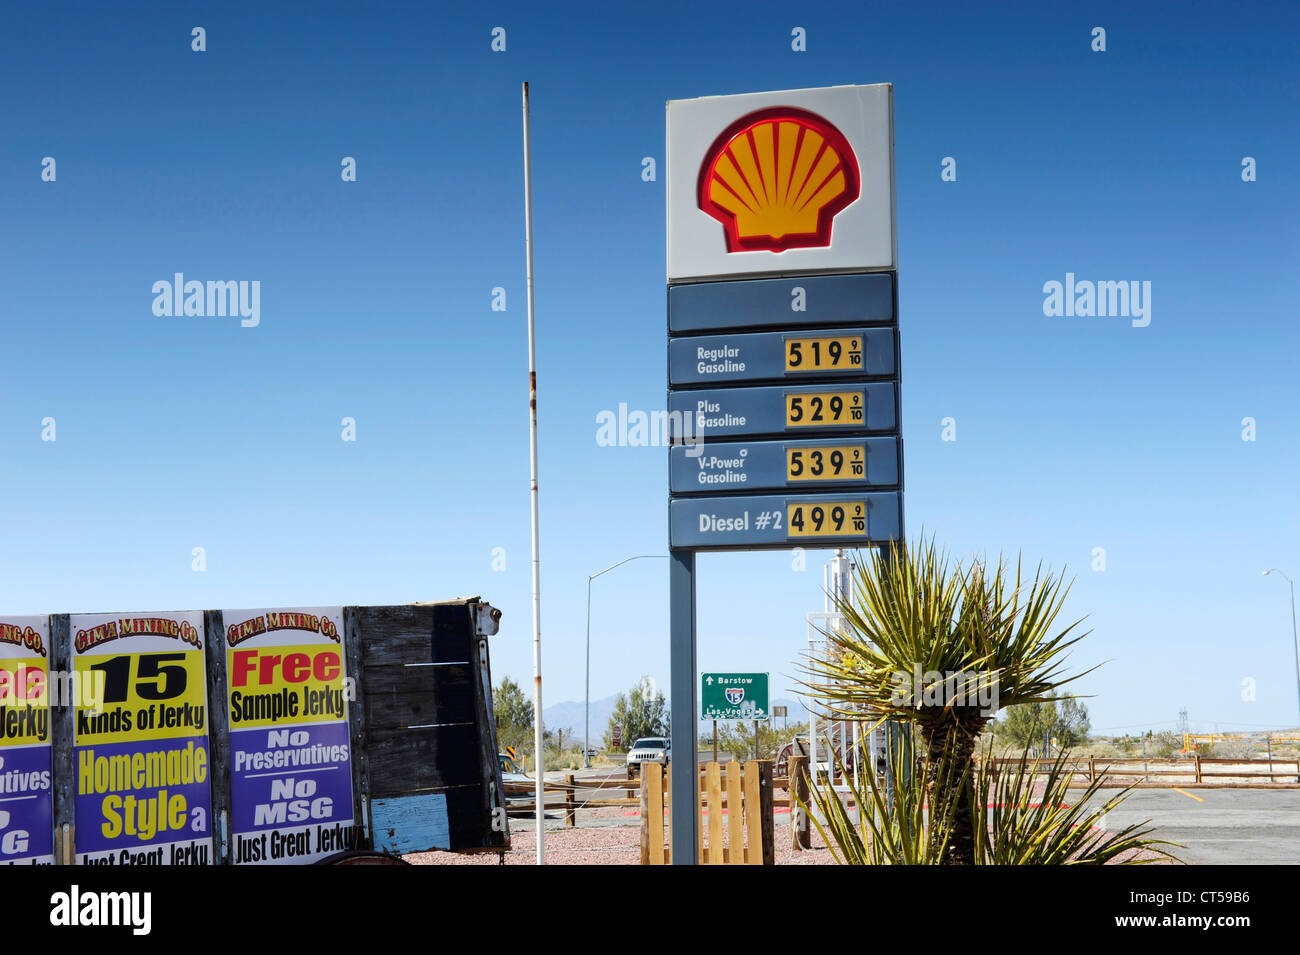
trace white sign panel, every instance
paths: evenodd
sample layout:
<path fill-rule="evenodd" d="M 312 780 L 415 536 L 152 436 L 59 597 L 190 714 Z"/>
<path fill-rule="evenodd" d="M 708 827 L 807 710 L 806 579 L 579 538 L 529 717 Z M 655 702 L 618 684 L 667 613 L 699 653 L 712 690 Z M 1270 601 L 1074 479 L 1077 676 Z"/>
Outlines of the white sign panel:
<path fill-rule="evenodd" d="M 748 94 L 667 102 L 668 279 L 670 283 L 753 276 L 896 269 L 892 116 L 892 83 Z"/>

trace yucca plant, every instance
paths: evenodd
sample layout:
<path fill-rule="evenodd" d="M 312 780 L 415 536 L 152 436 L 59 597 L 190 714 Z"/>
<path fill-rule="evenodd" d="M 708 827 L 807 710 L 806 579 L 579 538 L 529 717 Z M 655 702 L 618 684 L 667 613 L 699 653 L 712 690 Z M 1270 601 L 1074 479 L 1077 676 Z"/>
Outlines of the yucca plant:
<path fill-rule="evenodd" d="M 1103 786 L 1104 775 L 1097 775 L 1086 788 L 1070 790 L 1073 773 L 1064 769 L 1069 757 L 1063 752 L 1047 765 L 1044 775 L 1034 773 L 1043 763 L 1029 758 L 1026 749 L 1015 765 L 998 767 L 990 757 L 991 748 L 974 777 L 975 864 L 1022 865 L 1137 864 L 1178 860 L 1161 846 L 1180 847 L 1167 841 L 1147 838 L 1154 832 L 1147 820 L 1110 832 L 1105 817 L 1124 802 L 1134 787 L 1123 788 L 1100 804 L 1088 808 Z"/>
<path fill-rule="evenodd" d="M 927 751 L 924 766 L 931 801 L 953 820 L 944 860 L 951 864 L 973 864 L 976 834 L 972 824 L 972 768 L 976 744 L 985 725 L 1001 707 L 1043 700 L 1090 670 L 1067 677 L 1062 671 L 1065 654 L 1084 634 L 1076 633 L 1079 621 L 1060 627 L 1057 622 L 1069 587 L 1040 567 L 1028 578 L 1018 559 L 1013 569 L 1000 558 L 995 565 L 979 558 L 963 567 L 938 550 L 932 539 L 907 548 L 892 546 L 855 560 L 848 597 L 834 599 L 845 626 L 823 631 L 828 645 L 805 665 L 807 695 L 830 717 L 875 721 L 894 719 L 915 724 Z M 951 762 L 944 786 L 936 773 Z"/>
<path fill-rule="evenodd" d="M 836 772 L 842 779 L 859 817 L 856 823 L 848 806 L 826 776 L 809 788 L 809 804 L 800 803 L 839 863 L 854 865 L 910 865 L 941 864 L 945 858 L 952 832 L 953 803 L 932 814 L 926 799 L 929 787 L 925 781 L 933 775 L 942 780 L 951 770 L 951 760 L 931 770 L 926 756 L 922 758 L 920 775 L 910 770 L 906 747 L 897 747 L 888 763 L 889 782 L 878 780 L 873 768 L 869 768 L 861 785 L 844 768 L 829 737 L 826 748 L 833 754 Z"/>
<path fill-rule="evenodd" d="M 976 769 L 963 771 L 973 792 L 969 821 L 975 834 L 973 863 L 991 865 L 1032 865 L 1137 864 L 1178 860 L 1163 847 L 1177 844 L 1149 838 L 1154 830 L 1144 821 L 1110 832 L 1105 825 L 1106 816 L 1124 802 L 1132 788 L 1125 788 L 1092 809 L 1088 806 L 1103 785 L 1100 776 L 1085 788 L 1070 790 L 1072 774 L 1065 770 L 1066 756 L 1059 756 L 1035 784 L 1037 763 L 1024 752 L 1017 763 L 999 772 L 988 755 Z M 957 771 L 950 760 L 932 768 L 924 756 L 917 772 L 909 772 L 903 759 L 891 760 L 889 784 L 869 772 L 863 785 L 856 784 L 846 772 L 842 778 L 858 818 L 825 777 L 810 788 L 808 805 L 801 803 L 838 862 L 852 865 L 945 864 L 957 820 L 952 816 L 953 802 L 929 807 L 927 799 L 934 778 L 953 786 L 959 781 L 947 777 Z"/>

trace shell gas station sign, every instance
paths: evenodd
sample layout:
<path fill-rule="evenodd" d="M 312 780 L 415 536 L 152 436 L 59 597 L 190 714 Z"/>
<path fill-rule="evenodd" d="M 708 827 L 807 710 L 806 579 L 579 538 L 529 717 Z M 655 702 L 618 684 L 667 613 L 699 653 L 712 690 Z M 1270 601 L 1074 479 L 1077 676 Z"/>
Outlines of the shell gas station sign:
<path fill-rule="evenodd" d="M 734 680 L 722 685 L 697 682 L 695 554 L 701 551 L 779 550 L 879 545 L 903 540 L 903 462 L 899 420 L 899 342 L 891 84 L 755 93 L 667 102 L 667 207 L 670 643 L 673 750 L 689 766 L 696 761 L 698 703 L 712 698 L 703 713 L 733 712 L 753 703 L 749 687 Z M 671 777 L 673 864 L 691 864 L 698 854 L 698 781 L 692 772 Z"/>
<path fill-rule="evenodd" d="M 902 537 L 902 451 L 899 433 L 899 358 L 891 84 L 748 94 L 674 101 L 667 105 L 667 198 L 670 427 L 676 439 L 670 453 L 670 547 L 697 550 L 758 549 L 876 544 Z"/>
<path fill-rule="evenodd" d="M 670 283 L 767 274 L 893 270 L 896 266 L 891 85 L 881 84 L 670 101 L 667 108 L 668 278 Z"/>

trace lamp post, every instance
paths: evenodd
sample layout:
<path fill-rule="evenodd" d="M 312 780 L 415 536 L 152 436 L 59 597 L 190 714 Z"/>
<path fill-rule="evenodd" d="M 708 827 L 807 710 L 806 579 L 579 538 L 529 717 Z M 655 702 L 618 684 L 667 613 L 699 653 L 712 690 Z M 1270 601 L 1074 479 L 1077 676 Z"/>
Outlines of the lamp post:
<path fill-rule="evenodd" d="M 589 714 L 590 702 L 590 631 L 591 609 L 591 584 L 594 579 L 617 568 L 629 562 L 640 559 L 659 558 L 666 559 L 668 555 L 652 555 L 648 554 L 630 557 L 622 560 L 594 574 L 587 576 L 587 612 L 586 635 L 586 686 L 584 720 L 584 768 L 590 768 Z"/>
<path fill-rule="evenodd" d="M 1294 581 L 1279 569 L 1274 568 L 1263 572 L 1263 577 L 1276 573 L 1288 582 L 1290 588 L 1293 631 L 1293 639 L 1295 643 L 1296 661 L 1296 668 L 1298 703 L 1300 703 L 1300 634 L 1297 630 L 1294 585 Z"/>

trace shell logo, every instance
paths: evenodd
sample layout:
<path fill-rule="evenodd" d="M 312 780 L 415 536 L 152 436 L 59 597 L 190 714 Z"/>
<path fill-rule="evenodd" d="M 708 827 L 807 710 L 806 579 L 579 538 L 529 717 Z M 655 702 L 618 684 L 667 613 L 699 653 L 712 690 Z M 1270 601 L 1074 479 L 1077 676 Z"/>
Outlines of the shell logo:
<path fill-rule="evenodd" d="M 860 176 L 857 158 L 846 137 L 832 123 L 814 113 L 788 106 L 752 112 L 733 123 L 716 139 L 705 155 L 698 181 L 698 207 L 723 224 L 728 252 L 761 251 L 781 252 L 793 248 L 829 247 L 834 216 L 860 197 Z"/>

